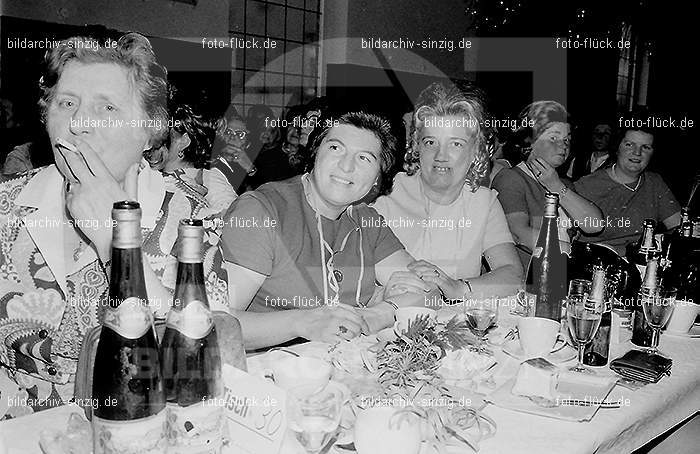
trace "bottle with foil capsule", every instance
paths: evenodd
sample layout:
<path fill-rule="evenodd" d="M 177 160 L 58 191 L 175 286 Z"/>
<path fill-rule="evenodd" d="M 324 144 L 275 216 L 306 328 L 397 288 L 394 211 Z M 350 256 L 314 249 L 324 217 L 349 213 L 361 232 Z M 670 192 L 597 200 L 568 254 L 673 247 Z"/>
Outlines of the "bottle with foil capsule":
<path fill-rule="evenodd" d="M 178 267 L 173 305 L 168 314 L 161 347 L 162 367 L 168 415 L 168 454 L 198 454 L 221 453 L 222 443 L 223 407 L 220 402 L 224 393 L 221 374 L 221 362 L 216 330 L 206 295 L 202 258 L 203 228 L 201 220 L 183 219 L 179 225 L 178 248 Z"/>
<path fill-rule="evenodd" d="M 629 261 L 636 266 L 642 279 L 645 277 L 645 271 L 648 261 L 653 257 L 657 257 L 661 254 L 661 249 L 654 236 L 654 231 L 656 224 L 653 219 L 646 219 L 643 223 L 642 230 L 642 234 L 638 242 L 629 244 L 626 252 L 626 256 Z"/>
<path fill-rule="evenodd" d="M 652 345 L 652 337 L 653 331 L 646 321 L 643 312 L 643 302 L 649 299 L 653 299 L 657 290 L 658 280 L 657 276 L 659 259 L 654 257 L 649 260 L 646 267 L 644 279 L 638 295 L 637 301 L 634 308 L 633 319 L 633 326 L 632 343 L 638 346 L 644 347 L 648 347 Z"/>
<path fill-rule="evenodd" d="M 162 383 L 157 342 L 151 310 L 148 306 L 141 251 L 141 210 L 137 201 L 114 202 L 112 213 L 114 223 L 112 249 L 112 259 L 108 303 L 104 309 L 102 326 L 94 364 L 92 396 L 96 401 L 92 419 L 94 454 L 136 452 L 149 454 L 162 453 L 166 450 L 165 427 L 165 402 Z"/>
<path fill-rule="evenodd" d="M 596 264 L 593 269 L 591 292 L 589 296 L 588 301 L 596 303 L 602 303 L 604 306 L 604 310 L 598 330 L 592 341 L 585 347 L 583 363 L 590 366 L 604 366 L 608 363 L 611 340 L 612 305 L 610 300 L 607 300 L 605 292 L 606 284 L 606 274 L 605 269 L 602 265 Z"/>
<path fill-rule="evenodd" d="M 558 232 L 558 194 L 547 193 L 545 197 L 545 212 L 539 235 L 528 268 L 526 280 L 526 291 L 535 296 L 535 316 L 547 318 L 560 322 L 562 315 L 562 301 L 566 296 L 567 292 L 566 285 L 567 258 L 560 248 Z"/>

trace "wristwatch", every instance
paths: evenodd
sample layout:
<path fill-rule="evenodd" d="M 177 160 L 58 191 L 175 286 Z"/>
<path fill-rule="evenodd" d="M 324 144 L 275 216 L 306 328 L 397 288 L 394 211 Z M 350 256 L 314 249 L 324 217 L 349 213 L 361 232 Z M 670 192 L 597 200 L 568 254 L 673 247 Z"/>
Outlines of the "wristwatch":
<path fill-rule="evenodd" d="M 248 170 L 247 175 L 252 176 L 256 174 L 258 169 L 253 165 L 249 171 Z"/>

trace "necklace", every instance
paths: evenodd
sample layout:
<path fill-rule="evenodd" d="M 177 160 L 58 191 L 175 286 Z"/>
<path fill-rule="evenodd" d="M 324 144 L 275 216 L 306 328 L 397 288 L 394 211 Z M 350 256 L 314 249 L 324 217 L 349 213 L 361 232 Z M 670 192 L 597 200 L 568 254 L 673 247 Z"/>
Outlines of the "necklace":
<path fill-rule="evenodd" d="M 613 179 L 617 182 L 621 184 L 627 189 L 633 192 L 634 192 L 639 188 L 641 181 L 641 175 L 637 178 L 637 182 L 634 188 L 630 187 L 629 184 L 620 181 L 615 171 L 615 168 L 616 164 L 613 164 L 611 171 L 612 170 Z"/>

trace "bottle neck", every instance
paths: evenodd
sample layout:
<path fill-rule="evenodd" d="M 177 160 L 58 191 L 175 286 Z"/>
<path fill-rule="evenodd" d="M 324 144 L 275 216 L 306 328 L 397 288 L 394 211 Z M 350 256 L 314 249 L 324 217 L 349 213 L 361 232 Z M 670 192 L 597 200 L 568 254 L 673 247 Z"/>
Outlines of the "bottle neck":
<path fill-rule="evenodd" d="M 605 288 L 605 271 L 602 269 L 595 269 L 594 271 L 592 283 L 591 292 L 589 299 L 590 301 L 599 302 L 604 302 L 605 294 L 604 296 Z"/>
<path fill-rule="evenodd" d="M 654 259 L 655 260 L 649 260 L 647 264 L 646 271 L 643 284 L 642 283 L 642 288 L 648 290 L 652 290 L 656 288 L 657 284 L 657 273 L 658 261 Z"/>
<path fill-rule="evenodd" d="M 140 247 L 122 249 L 122 248 L 113 247 L 112 252 L 112 263 L 110 275 L 109 298 L 109 307 L 116 308 L 125 299 L 134 297 L 141 299 L 146 303 L 147 297 L 143 267 L 143 261 Z"/>
<path fill-rule="evenodd" d="M 654 245 L 654 237 L 653 233 L 654 227 L 652 226 L 645 226 L 643 235 L 640 241 L 640 248 L 646 250 L 653 249 Z"/>
<path fill-rule="evenodd" d="M 209 307 L 206 293 L 203 266 L 202 262 L 179 262 L 176 280 L 176 284 L 172 309 L 175 310 L 183 310 L 191 301 L 201 301 L 205 306 Z"/>

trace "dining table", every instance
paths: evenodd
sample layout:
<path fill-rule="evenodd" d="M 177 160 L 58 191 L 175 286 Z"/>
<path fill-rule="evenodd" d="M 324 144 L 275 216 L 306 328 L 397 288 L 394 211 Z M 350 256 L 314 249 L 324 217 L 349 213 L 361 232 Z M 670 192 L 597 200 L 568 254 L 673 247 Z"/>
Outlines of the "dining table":
<path fill-rule="evenodd" d="M 481 411 L 496 423 L 496 434 L 480 442 L 479 452 L 484 454 L 541 453 L 589 454 L 594 453 L 630 453 L 700 411 L 700 338 L 661 334 L 660 349 L 673 360 L 672 372 L 657 383 L 648 384 L 635 390 L 616 384 L 605 398 L 607 402 L 614 401 L 620 403 L 618 408 L 599 408 L 589 421 L 570 421 L 512 410 L 490 403 L 490 394 L 515 377 L 522 360 L 505 353 L 498 346 L 491 346 L 496 364 L 489 372 L 491 385 L 478 387 L 475 395 L 483 397 L 485 404 Z M 76 405 L 71 404 L 0 423 L 0 454 L 40 454 L 38 427 L 64 427 L 71 413 L 82 412 Z M 264 380 L 276 352 L 266 352 L 248 356 L 247 361 L 248 373 Z M 332 346 L 317 341 L 290 347 L 291 350 L 303 355 L 322 357 Z M 278 454 L 301 454 L 305 452 L 288 429 Z M 504 328 L 514 326 L 517 316 L 503 309 L 499 313 L 498 324 Z M 615 358 L 636 347 L 629 342 L 613 344 L 611 358 Z M 597 375 L 616 377 L 608 367 L 595 370 Z M 353 451 L 333 447 L 326 452 L 330 454 L 347 454 Z M 447 452 L 472 452 L 463 445 L 459 449 L 449 448 Z M 575 359 L 564 363 L 562 367 L 575 364 Z M 223 454 L 233 454 L 234 450 L 225 448 Z M 425 448 L 420 454 L 426 454 L 432 450 Z"/>

